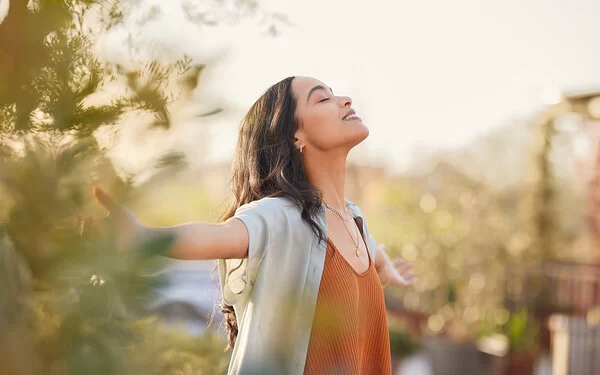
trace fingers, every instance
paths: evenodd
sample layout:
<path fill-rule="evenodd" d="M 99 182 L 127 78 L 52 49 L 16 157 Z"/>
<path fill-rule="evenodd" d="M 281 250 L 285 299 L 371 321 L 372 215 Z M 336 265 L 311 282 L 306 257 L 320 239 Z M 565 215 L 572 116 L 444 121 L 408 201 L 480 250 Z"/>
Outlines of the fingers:
<path fill-rule="evenodd" d="M 416 281 L 417 280 L 416 276 L 413 276 L 409 278 L 401 277 L 397 277 L 396 280 L 396 284 L 400 285 L 401 286 L 408 286 L 413 285 Z"/>
<path fill-rule="evenodd" d="M 395 267 L 396 267 L 403 264 L 407 263 L 407 261 L 402 258 L 398 258 L 394 260 L 393 259 L 393 263 Z"/>
<path fill-rule="evenodd" d="M 405 264 L 396 265 L 395 267 L 398 272 L 402 274 L 406 273 L 411 270 L 413 269 L 413 265 L 410 263 L 403 263 Z"/>
<path fill-rule="evenodd" d="M 409 262 L 408 262 L 402 258 L 398 258 L 393 261 L 394 268 L 396 269 L 401 273 L 405 272 L 413 268 L 413 264 Z"/>
<path fill-rule="evenodd" d="M 411 270 L 404 273 L 399 272 L 394 274 L 394 283 L 401 286 L 408 286 L 413 284 L 416 282 L 417 278 L 412 270 Z"/>
<path fill-rule="evenodd" d="M 414 276 L 414 272 L 413 265 L 411 264 L 406 264 L 397 268 L 396 268 L 398 272 L 402 277 L 407 278 L 412 277 Z"/>
<path fill-rule="evenodd" d="M 415 283 L 417 279 L 414 273 L 413 264 L 409 262 L 402 258 L 398 258 L 393 260 L 393 264 L 396 271 L 394 279 L 394 284 L 405 286 L 411 285 Z"/>
<path fill-rule="evenodd" d="M 107 193 L 106 194 L 103 190 L 96 186 L 94 186 L 92 190 L 93 194 L 97 201 L 109 211 L 109 213 L 115 211 L 118 206 Z"/>

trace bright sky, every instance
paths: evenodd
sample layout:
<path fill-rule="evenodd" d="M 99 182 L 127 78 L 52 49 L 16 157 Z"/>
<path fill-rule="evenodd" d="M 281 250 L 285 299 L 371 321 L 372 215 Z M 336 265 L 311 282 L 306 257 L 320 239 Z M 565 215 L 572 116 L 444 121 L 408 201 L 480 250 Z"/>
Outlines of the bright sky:
<path fill-rule="evenodd" d="M 514 116 L 532 111 L 540 105 L 542 92 L 552 87 L 573 88 L 600 85 L 600 2 L 595 0 L 514 0 L 492 1 L 469 0 L 447 1 L 316 1 L 291 2 L 283 8 L 298 25 L 294 33 L 283 37 L 296 38 L 276 54 L 285 54 L 298 61 L 290 65 L 289 71 L 312 72 L 338 91 L 348 93 L 372 131 L 367 145 L 368 155 L 377 157 L 388 156 L 399 166 L 409 162 L 415 148 L 456 147 Z M 256 61 L 257 71 L 268 71 L 274 68 Z M 262 79 L 259 73 L 250 82 Z"/>
<path fill-rule="evenodd" d="M 178 52 L 183 51 L 200 61 L 212 61 L 225 50 L 229 53 L 212 63 L 195 98 L 194 111 L 211 110 L 224 98 L 235 104 L 225 115 L 208 120 L 182 120 L 168 135 L 160 132 L 144 137 L 143 143 L 132 138 L 122 144 L 119 152 L 126 157 L 137 147 L 136 158 L 159 151 L 158 143 L 163 148 L 172 147 L 213 160 L 230 161 L 240 120 L 244 112 L 268 85 L 288 75 L 309 75 L 321 79 L 338 93 L 352 96 L 356 110 L 371 130 L 370 138 L 352 156 L 377 161 L 390 159 L 389 167 L 401 168 L 415 161 L 415 150 L 457 147 L 517 115 L 530 113 L 541 105 L 542 92 L 555 87 L 569 89 L 600 87 L 600 0 L 482 0 L 428 1 L 341 0 L 261 1 L 264 10 L 285 13 L 294 25 L 282 27 L 282 35 L 276 38 L 262 37 L 254 26 L 198 27 L 185 22 L 177 1 L 142 0 L 142 5 L 161 4 L 163 14 L 133 37 L 153 41 L 162 48 Z M 103 38 L 100 45 L 111 58 L 127 55 L 122 39 L 126 30 Z M 205 149 L 198 140 L 208 133 L 213 141 Z M 209 4 L 231 4 L 230 0 L 208 2 Z M 207 4 L 199 0 L 188 3 Z"/>

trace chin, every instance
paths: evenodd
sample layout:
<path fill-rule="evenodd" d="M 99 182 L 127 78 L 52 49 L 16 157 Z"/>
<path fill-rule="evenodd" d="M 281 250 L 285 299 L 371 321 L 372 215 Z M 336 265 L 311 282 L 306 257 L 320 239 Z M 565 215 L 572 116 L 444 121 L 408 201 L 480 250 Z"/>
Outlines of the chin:
<path fill-rule="evenodd" d="M 363 125 L 357 135 L 360 140 L 359 142 L 361 142 L 367 138 L 368 138 L 369 134 L 369 130 L 367 126 L 365 125 Z"/>
<path fill-rule="evenodd" d="M 351 145 L 352 143 L 352 148 L 353 147 L 361 143 L 366 139 L 367 139 L 369 135 L 369 131 L 367 127 L 365 125 L 360 131 L 353 135 Z"/>

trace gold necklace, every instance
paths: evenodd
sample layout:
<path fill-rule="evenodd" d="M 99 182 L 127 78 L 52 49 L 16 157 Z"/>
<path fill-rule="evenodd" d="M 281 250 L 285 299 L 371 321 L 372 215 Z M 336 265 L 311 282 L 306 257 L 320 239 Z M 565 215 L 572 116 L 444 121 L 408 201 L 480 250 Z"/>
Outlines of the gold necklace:
<path fill-rule="evenodd" d="M 359 247 L 358 229 L 355 222 L 354 227 L 356 234 L 356 240 L 355 242 L 354 238 L 350 232 L 345 222 L 347 221 L 354 220 L 354 218 L 352 218 L 348 220 L 346 220 L 338 210 L 331 207 L 326 203 L 322 201 L 325 206 L 330 210 L 336 214 L 343 222 L 345 228 L 347 232 L 355 246 L 355 254 L 358 258 L 361 255 Z"/>
<path fill-rule="evenodd" d="M 348 219 L 344 218 L 342 212 L 337 209 L 328 205 L 325 201 L 322 201 L 325 206 L 333 212 L 335 213 L 346 222 L 348 222 L 353 221 L 353 217 L 351 217 Z"/>

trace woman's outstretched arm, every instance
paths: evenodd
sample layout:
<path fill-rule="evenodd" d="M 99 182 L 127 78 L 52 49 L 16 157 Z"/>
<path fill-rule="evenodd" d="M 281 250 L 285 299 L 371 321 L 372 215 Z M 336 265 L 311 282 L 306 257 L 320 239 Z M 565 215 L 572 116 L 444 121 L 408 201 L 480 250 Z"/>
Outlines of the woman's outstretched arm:
<path fill-rule="evenodd" d="M 136 242 L 144 242 L 162 236 L 173 236 L 174 241 L 166 254 L 167 256 L 180 259 L 194 260 L 205 259 L 227 259 L 232 258 L 239 259 L 247 257 L 248 253 L 248 244 L 249 238 L 247 230 L 243 222 L 234 218 L 232 218 L 222 223 L 216 224 L 212 224 L 200 222 L 192 222 L 164 228 L 143 227 L 137 236 Z"/>
<path fill-rule="evenodd" d="M 170 227 L 161 228 L 147 227 L 142 225 L 131 211 L 125 207 L 114 202 L 110 196 L 98 187 L 94 187 L 93 192 L 94 196 L 99 203 L 107 209 L 108 215 L 102 218 L 84 220 L 81 231 L 83 235 L 92 232 L 108 234 L 109 227 L 115 231 L 117 249 L 124 249 L 140 247 L 145 243 L 164 236 L 173 237 L 173 241 L 168 250 L 164 255 L 175 258 L 192 260 L 207 259 L 226 259 L 230 258 L 241 259 L 248 256 L 249 235 L 246 227 L 242 221 L 234 218 L 229 219 L 223 223 L 213 224 L 198 222 L 187 223 Z"/>

